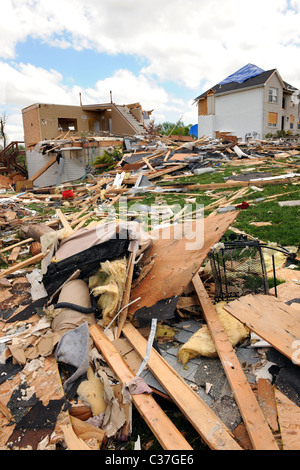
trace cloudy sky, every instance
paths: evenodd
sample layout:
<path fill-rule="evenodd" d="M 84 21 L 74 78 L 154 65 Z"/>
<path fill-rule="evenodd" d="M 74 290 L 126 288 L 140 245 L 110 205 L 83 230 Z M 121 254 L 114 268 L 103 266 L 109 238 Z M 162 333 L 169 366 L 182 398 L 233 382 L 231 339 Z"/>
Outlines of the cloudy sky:
<path fill-rule="evenodd" d="M 249 62 L 265 70 L 277 68 L 283 79 L 293 85 L 300 88 L 300 0 L 171 0 L 0 0 L 0 115 L 5 113 L 7 117 L 6 129 L 10 140 L 23 140 L 23 130 L 21 109 L 36 102 L 62 104 L 79 105 L 79 92 L 84 104 L 110 102 L 110 89 L 115 103 L 122 104 L 140 101 L 145 109 L 154 109 L 155 123 L 167 121 L 175 122 L 181 118 L 185 124 L 197 124 L 197 111 L 193 99 Z"/>

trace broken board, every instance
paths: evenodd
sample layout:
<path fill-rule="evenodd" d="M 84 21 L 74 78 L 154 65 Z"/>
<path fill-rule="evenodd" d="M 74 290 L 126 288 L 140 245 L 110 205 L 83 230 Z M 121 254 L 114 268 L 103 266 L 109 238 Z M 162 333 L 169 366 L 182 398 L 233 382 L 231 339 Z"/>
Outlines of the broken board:
<path fill-rule="evenodd" d="M 224 309 L 240 321 L 284 355 L 299 365 L 297 350 L 299 350 L 300 340 L 300 313 L 292 307 L 286 304 L 276 297 L 265 295 L 254 295 L 250 294 L 232 302 L 224 306 Z"/>
<path fill-rule="evenodd" d="M 187 442 L 184 437 L 177 429 L 172 422 L 158 405 L 151 395 L 142 394 L 132 395 L 132 400 L 139 412 L 155 435 L 162 446 L 164 450 L 192 450 L 191 446 Z M 90 327 L 90 334 L 97 347 L 102 354 L 109 365 L 116 374 L 123 385 L 126 385 L 136 376 L 129 368 L 116 349 L 97 324 Z"/>
<path fill-rule="evenodd" d="M 13 379 L 3 382 L 0 386 L 0 401 L 1 405 L 0 414 L 0 449 L 28 449 L 35 450 L 47 448 L 53 448 L 58 443 L 64 440 L 63 434 L 60 428 L 61 425 L 69 423 L 69 417 L 68 413 L 64 408 L 66 403 L 57 365 L 56 360 L 52 356 L 35 362 L 35 367 L 24 370 L 15 375 Z"/>
<path fill-rule="evenodd" d="M 211 335 L 223 367 L 242 416 L 252 444 L 255 450 L 279 450 L 275 440 L 249 384 L 234 350 L 218 316 L 217 312 L 210 300 L 208 295 L 198 274 L 192 281 Z"/>
<path fill-rule="evenodd" d="M 147 366 L 185 416 L 201 436 L 207 445 L 213 450 L 242 450 L 241 448 L 233 438 L 229 430 L 214 413 L 210 408 L 189 386 L 182 378 L 163 358 L 159 353 L 152 348 Z M 147 350 L 147 342 L 131 323 L 126 323 L 123 329 L 124 335 L 141 357 L 144 358 Z"/>
<path fill-rule="evenodd" d="M 199 270 L 209 251 L 221 238 L 229 227 L 235 220 L 239 212 L 234 212 L 203 219 L 199 221 L 195 221 L 191 224 L 186 224 L 173 226 L 160 229 L 150 233 L 154 238 L 153 246 L 149 249 L 144 260 L 143 267 L 154 260 L 152 267 L 144 278 L 131 290 L 131 301 L 139 298 L 141 299 L 129 308 L 129 316 L 135 314 L 138 310 L 152 307 L 160 302 L 165 301 L 166 306 L 170 303 L 171 299 L 178 297 L 178 299 L 192 279 Z"/>

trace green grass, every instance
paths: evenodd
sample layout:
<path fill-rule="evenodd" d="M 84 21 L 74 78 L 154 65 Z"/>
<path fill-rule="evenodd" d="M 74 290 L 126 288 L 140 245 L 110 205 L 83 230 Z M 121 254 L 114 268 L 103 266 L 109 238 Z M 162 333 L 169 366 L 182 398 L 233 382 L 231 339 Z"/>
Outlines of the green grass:
<path fill-rule="evenodd" d="M 280 207 L 277 201 L 292 200 L 298 200 L 300 197 L 300 191 L 297 187 L 290 184 L 284 187 L 283 185 L 271 185 L 265 186 L 263 192 L 256 193 L 258 198 L 266 197 L 270 195 L 293 192 L 293 194 L 287 194 L 271 201 L 267 202 L 251 203 L 249 208 L 241 211 L 234 225 L 238 229 L 244 231 L 248 234 L 265 242 L 274 242 L 283 246 L 291 245 L 300 247 L 300 207 Z M 257 227 L 251 224 L 251 222 L 271 222 L 272 226 Z"/>

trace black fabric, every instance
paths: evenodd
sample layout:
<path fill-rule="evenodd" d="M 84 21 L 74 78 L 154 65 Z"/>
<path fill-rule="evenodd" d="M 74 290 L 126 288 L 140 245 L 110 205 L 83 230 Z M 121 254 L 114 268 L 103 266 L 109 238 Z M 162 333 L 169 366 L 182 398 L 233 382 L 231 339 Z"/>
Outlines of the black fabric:
<path fill-rule="evenodd" d="M 69 278 L 75 271 L 80 270 L 81 272 L 79 279 L 84 279 L 89 277 L 100 267 L 100 263 L 109 260 L 116 258 L 122 255 L 127 251 L 129 243 L 128 235 L 124 234 L 122 231 L 117 238 L 112 239 L 90 248 L 56 263 L 51 263 L 48 267 L 47 273 L 43 277 L 43 284 L 50 298 Z"/>

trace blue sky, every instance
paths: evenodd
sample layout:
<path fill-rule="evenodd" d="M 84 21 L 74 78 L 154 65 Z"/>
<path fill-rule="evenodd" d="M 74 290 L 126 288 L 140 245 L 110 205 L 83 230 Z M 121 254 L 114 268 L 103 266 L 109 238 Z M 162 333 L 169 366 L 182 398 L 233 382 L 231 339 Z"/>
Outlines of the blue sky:
<path fill-rule="evenodd" d="M 153 115 L 156 123 L 167 121 L 175 122 L 182 117 L 185 124 L 195 124 L 197 120 L 197 110 L 193 103 L 194 98 L 248 63 L 252 63 L 265 70 L 277 68 L 283 79 L 300 89 L 300 0 L 253 0 L 249 3 L 244 0 L 158 0 L 50 0 L 4 0 L 0 20 L 0 115 L 5 113 L 7 117 L 7 130 L 10 140 L 23 139 L 22 108 L 37 102 L 79 105 L 79 92 L 85 104 L 109 101 L 111 89 L 114 101 L 120 104 L 140 101 L 144 109 L 154 109 Z"/>
<path fill-rule="evenodd" d="M 117 54 L 111 55 L 93 50 L 76 50 L 71 48 L 65 49 L 54 47 L 36 38 L 29 37 L 23 42 L 21 42 L 16 45 L 14 61 L 34 64 L 35 66 L 47 69 L 54 69 L 59 71 L 63 76 L 63 83 L 67 85 L 73 85 L 74 83 L 83 88 L 93 86 L 97 81 L 112 75 L 114 71 L 120 68 L 127 68 L 135 74 L 138 73 L 141 67 L 141 60 L 138 56 L 122 54 Z"/>

